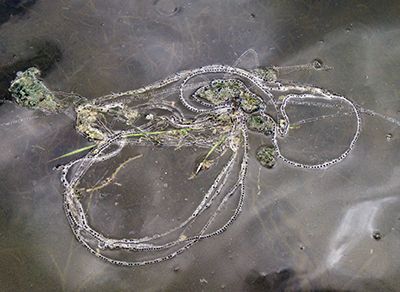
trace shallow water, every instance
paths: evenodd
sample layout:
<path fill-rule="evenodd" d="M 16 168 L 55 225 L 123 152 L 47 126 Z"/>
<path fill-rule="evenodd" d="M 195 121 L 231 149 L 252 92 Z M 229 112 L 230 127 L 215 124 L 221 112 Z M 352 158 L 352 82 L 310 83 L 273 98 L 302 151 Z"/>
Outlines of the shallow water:
<path fill-rule="evenodd" d="M 5 103 L 0 108 L 0 175 L 0 282 L 2 291 L 219 291 L 319 290 L 364 291 L 397 291 L 399 286 L 400 260 L 397 251 L 400 242 L 399 159 L 399 125 L 388 119 L 364 114 L 361 136 L 351 154 L 342 162 L 323 171 L 301 170 L 279 162 L 272 170 L 260 167 L 253 154 L 264 141 L 257 135 L 251 136 L 251 160 L 246 186 L 248 195 L 241 216 L 230 229 L 220 236 L 201 242 L 174 259 L 160 264 L 131 269 L 110 265 L 93 256 L 75 240 L 63 212 L 59 173 L 52 169 L 58 162 L 48 162 L 53 158 L 86 144 L 86 140 L 75 132 L 73 117 L 70 113 L 45 115 Z M 1 92 L 6 98 L 5 85 L 15 72 L 37 64 L 45 73 L 44 80 L 50 88 L 93 97 L 143 86 L 177 71 L 215 63 L 234 64 L 245 51 L 251 52 L 240 60 L 239 66 L 253 68 L 258 64 L 280 66 L 302 64 L 317 58 L 335 69 L 328 71 L 291 73 L 280 78 L 317 85 L 344 95 L 363 107 L 400 121 L 400 104 L 397 71 L 400 64 L 400 6 L 397 1 L 379 2 L 303 1 L 187 1 L 169 0 L 147 1 L 42 1 L 28 5 L 24 13 L 16 13 L 0 25 Z M 180 152 L 141 150 L 133 149 L 133 155 L 143 151 L 143 158 L 130 164 L 126 188 L 135 192 L 92 198 L 93 214 L 99 227 L 110 233 L 150 233 L 171 226 L 192 207 L 207 184 L 207 174 L 193 183 L 184 174 L 193 168 L 199 153 L 187 149 Z M 286 150 L 297 159 L 317 159 L 334 154 L 343 146 L 351 130 L 349 121 L 339 119 L 330 123 L 301 128 L 288 143 Z M 309 109 L 296 111 L 301 119 L 316 112 Z"/>

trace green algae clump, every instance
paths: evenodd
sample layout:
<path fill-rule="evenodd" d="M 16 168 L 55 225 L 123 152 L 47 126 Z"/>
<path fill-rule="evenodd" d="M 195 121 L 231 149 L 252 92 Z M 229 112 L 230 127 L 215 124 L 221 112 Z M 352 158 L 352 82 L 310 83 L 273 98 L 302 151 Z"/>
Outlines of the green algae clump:
<path fill-rule="evenodd" d="M 274 167 L 274 166 L 276 162 L 276 152 L 275 148 L 271 146 L 263 145 L 258 148 L 256 152 L 256 157 L 259 162 L 263 167 L 270 168 Z"/>
<path fill-rule="evenodd" d="M 240 104 L 241 108 L 247 113 L 250 113 L 254 112 L 258 110 L 261 103 L 261 102 L 254 94 L 247 90 L 247 87 L 246 90 L 242 90 L 240 96 L 241 99 Z"/>
<path fill-rule="evenodd" d="M 50 112 L 56 112 L 63 107 L 54 95 L 44 84 L 38 77 L 40 76 L 40 70 L 34 67 L 32 67 L 23 72 L 18 72 L 16 79 L 12 81 L 9 90 L 12 96 L 19 105 L 29 108 L 34 109 L 39 109 L 43 111 Z"/>
<path fill-rule="evenodd" d="M 251 113 L 259 109 L 261 102 L 247 87 L 244 83 L 235 79 L 214 79 L 209 85 L 201 87 L 194 92 L 194 97 L 201 100 L 216 106 L 220 106 L 238 98 L 240 107 L 247 113 Z"/>
<path fill-rule="evenodd" d="M 247 121 L 247 125 L 250 131 L 251 130 L 252 131 L 264 133 L 266 135 L 270 135 L 273 133 L 274 125 L 274 121 L 270 118 L 265 118 L 259 115 L 251 115 Z"/>
<path fill-rule="evenodd" d="M 200 88 L 195 92 L 195 96 L 208 102 L 214 105 L 221 105 L 227 102 L 234 97 L 240 94 L 238 82 L 235 80 L 230 80 L 216 79 L 211 82 L 211 84 Z"/>

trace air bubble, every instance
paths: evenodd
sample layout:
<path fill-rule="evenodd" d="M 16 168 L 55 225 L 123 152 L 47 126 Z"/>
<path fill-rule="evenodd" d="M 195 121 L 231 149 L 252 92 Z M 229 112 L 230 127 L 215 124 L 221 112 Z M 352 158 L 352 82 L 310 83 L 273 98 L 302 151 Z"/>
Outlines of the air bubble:
<path fill-rule="evenodd" d="M 320 70 L 324 68 L 324 66 L 322 60 L 318 59 L 314 59 L 312 62 L 312 65 L 315 70 Z"/>
<path fill-rule="evenodd" d="M 377 241 L 381 240 L 383 236 L 379 231 L 374 231 L 372 235 L 373 239 L 375 239 Z"/>

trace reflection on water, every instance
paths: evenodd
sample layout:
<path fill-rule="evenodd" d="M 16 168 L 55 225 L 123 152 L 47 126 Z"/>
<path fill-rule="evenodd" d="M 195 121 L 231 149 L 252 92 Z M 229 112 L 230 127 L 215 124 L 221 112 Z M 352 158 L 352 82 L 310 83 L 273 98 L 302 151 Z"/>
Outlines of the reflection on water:
<path fill-rule="evenodd" d="M 400 260 L 396 253 L 399 243 L 398 186 L 399 136 L 398 125 L 378 116 L 364 115 L 362 135 L 350 157 L 338 165 L 321 172 L 299 170 L 280 163 L 272 170 L 259 167 L 253 155 L 262 142 L 259 136 L 250 137 L 250 160 L 247 186 L 249 198 L 236 225 L 217 240 L 205 241 L 180 257 L 163 264 L 132 270 L 109 265 L 88 254 L 74 239 L 64 218 L 58 176 L 49 160 L 61 154 L 85 145 L 85 139 L 74 132 L 72 119 L 65 115 L 44 115 L 38 112 L 30 112 L 7 103 L 0 107 L 1 142 L 0 229 L 1 284 L 5 291 L 50 290 L 87 291 L 100 290 L 185 291 L 192 290 L 263 291 L 269 289 L 315 289 L 373 291 L 395 291 L 399 285 L 398 270 Z M 180 70 L 215 63 L 233 64 L 244 51 L 253 48 L 261 65 L 285 65 L 302 64 L 318 58 L 335 69 L 326 72 L 301 72 L 289 74 L 283 78 L 313 84 L 330 89 L 352 99 L 365 108 L 390 118 L 399 119 L 399 90 L 396 73 L 399 66 L 400 36 L 397 18 L 400 9 L 397 1 L 383 5 L 379 3 L 351 2 L 339 5 L 335 2 L 245 1 L 226 2 L 204 1 L 159 1 L 37 1 L 22 14 L 11 17 L 0 26 L 0 59 L 2 71 L 19 60 L 27 60 L 38 54 L 28 46 L 34 40 L 46 40 L 56 44 L 64 58 L 47 58 L 58 60 L 44 79 L 55 89 L 74 91 L 89 97 L 136 88 Z M 372 234 L 378 230 L 383 237 L 375 240 Z M 302 147 L 300 135 L 292 141 Z M 323 129 L 314 135 L 329 136 Z M 188 202 L 182 199 L 182 209 Z"/>
<path fill-rule="evenodd" d="M 328 269 L 341 269 L 340 264 L 343 257 L 350 253 L 352 249 L 357 248 L 361 240 L 369 239 L 371 236 L 378 240 L 381 239 L 376 232 L 376 221 L 378 213 L 383 211 L 384 205 L 392 203 L 398 200 L 398 198 L 391 198 L 386 198 L 379 200 L 369 201 L 358 204 L 348 209 L 336 231 L 332 237 L 328 251 L 328 255 L 326 261 L 326 265 Z"/>

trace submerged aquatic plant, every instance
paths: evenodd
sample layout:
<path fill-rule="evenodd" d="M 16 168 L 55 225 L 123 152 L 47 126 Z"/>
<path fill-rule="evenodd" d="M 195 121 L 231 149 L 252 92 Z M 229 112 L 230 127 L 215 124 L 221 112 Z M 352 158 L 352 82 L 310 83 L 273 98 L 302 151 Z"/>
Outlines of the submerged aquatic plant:
<path fill-rule="evenodd" d="M 76 129 L 95 143 L 63 155 L 58 158 L 69 157 L 83 151 L 91 150 L 84 157 L 73 160 L 61 167 L 61 180 L 64 187 L 64 208 L 69 223 L 76 238 L 91 252 L 98 257 L 111 263 L 126 266 L 138 266 L 160 262 L 173 258 L 200 241 L 223 233 L 237 219 L 246 198 L 245 182 L 250 158 L 249 131 L 271 137 L 272 146 L 265 146 L 258 149 L 256 157 L 264 167 L 272 167 L 278 158 L 295 167 L 314 169 L 323 169 L 343 160 L 353 148 L 360 133 L 361 118 L 358 110 L 354 103 L 348 99 L 318 87 L 276 80 L 280 67 L 249 70 L 223 65 L 211 65 L 180 72 L 155 83 L 135 90 L 103 96 L 76 106 L 77 120 Z M 197 147 L 208 151 L 196 168 L 194 176 L 203 170 L 212 167 L 214 160 L 224 157 L 224 165 L 214 178 L 212 183 L 204 193 L 200 202 L 189 216 L 176 226 L 164 232 L 137 238 L 113 238 L 92 227 L 82 204 L 82 190 L 79 186 L 88 171 L 101 162 L 113 159 L 126 145 L 136 145 L 140 146 L 159 145 L 166 147 Z M 281 152 L 279 142 L 281 138 L 287 136 L 292 126 L 289 120 L 286 108 L 290 101 L 309 102 L 322 101 L 326 102 L 337 101 L 347 104 L 355 118 L 356 127 L 348 146 L 338 157 L 314 164 L 308 164 L 296 161 L 286 157 Z M 146 254 L 165 252 L 152 258 L 129 260 L 120 257 L 119 251 L 134 252 L 142 252 Z M 235 204 L 234 210 L 222 224 L 212 226 L 225 211 L 224 207 L 233 200 Z M 105 179 L 98 184 L 102 187 L 109 184 L 126 162 L 116 169 L 111 178 Z M 55 110 L 59 105 L 49 106 L 43 103 L 43 110 Z M 35 103 L 34 108 L 40 108 L 44 99 L 40 99 L 40 103 Z M 309 64 L 306 68 L 322 69 Z M 99 188 L 95 186 L 88 189 L 92 191 Z M 195 222 L 201 226 L 194 227 Z"/>

